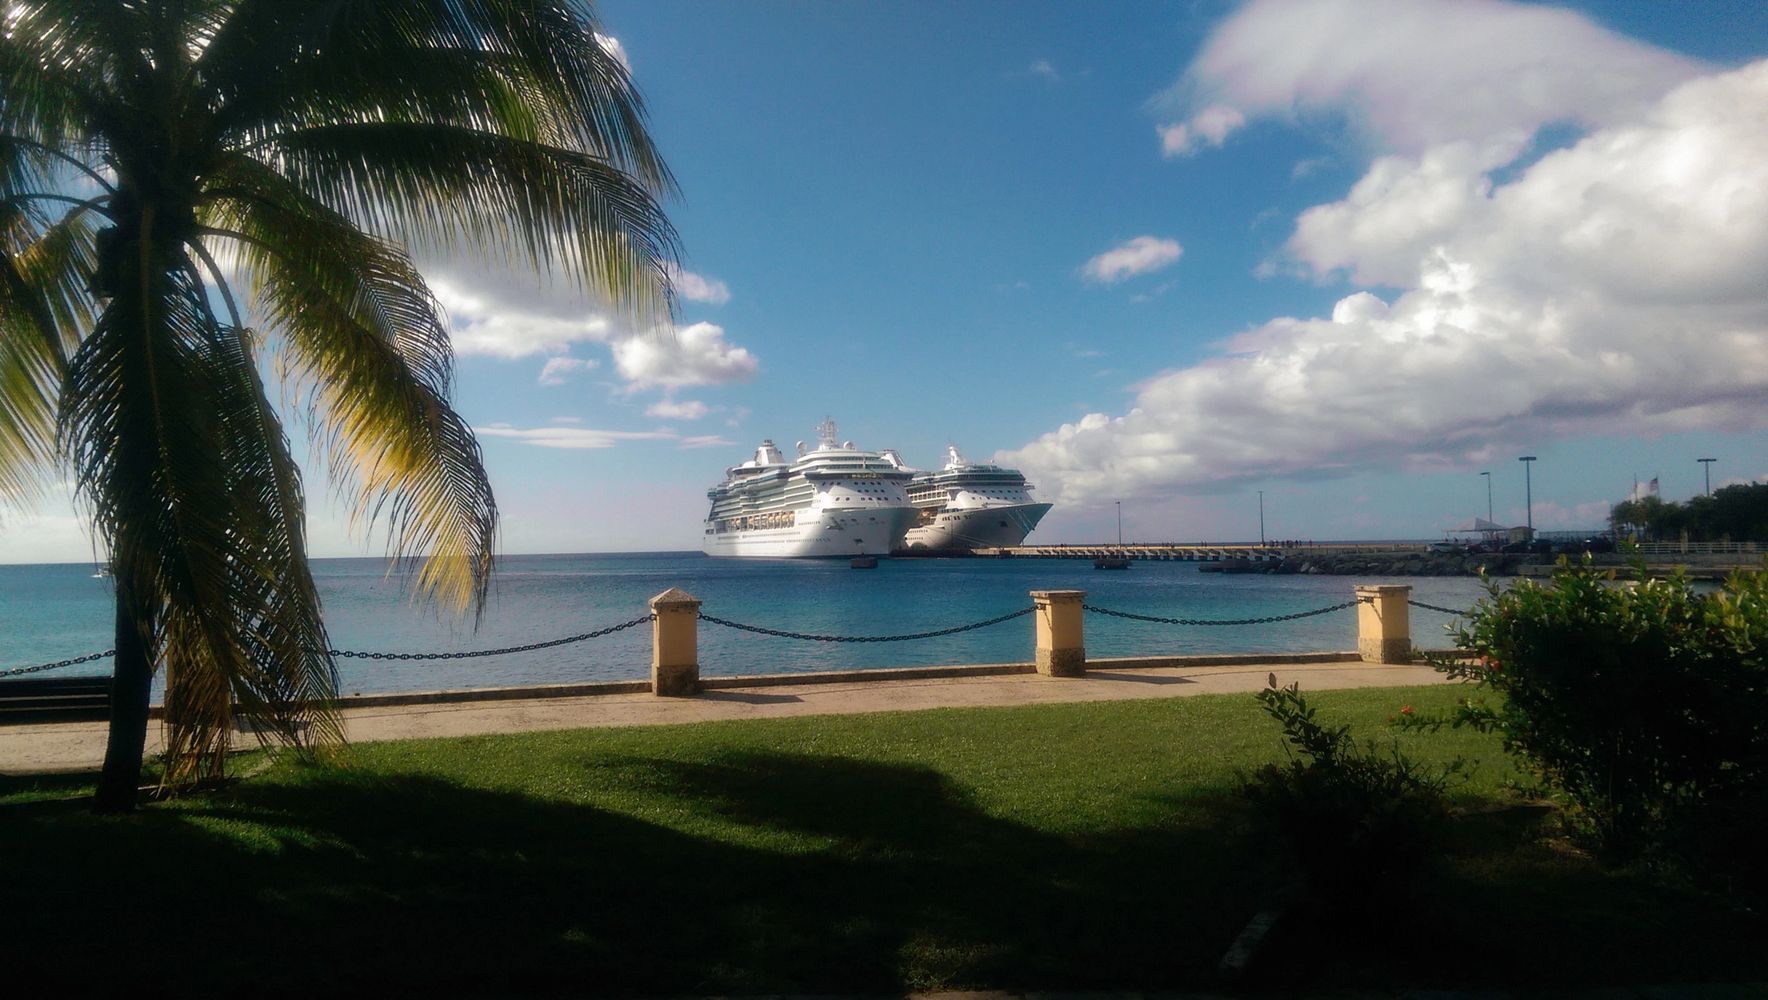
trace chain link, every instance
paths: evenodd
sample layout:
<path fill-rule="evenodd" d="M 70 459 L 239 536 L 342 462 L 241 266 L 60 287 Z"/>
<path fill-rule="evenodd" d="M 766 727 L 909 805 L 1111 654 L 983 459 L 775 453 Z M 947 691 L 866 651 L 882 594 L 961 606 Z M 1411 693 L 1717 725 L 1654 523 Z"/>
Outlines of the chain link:
<path fill-rule="evenodd" d="M 651 621 L 654 616 L 647 614 L 626 622 L 589 632 L 548 641 L 495 649 L 439 653 L 396 653 L 328 650 L 328 655 L 339 658 L 356 658 L 376 660 L 448 660 L 467 659 L 540 650 L 605 636 Z"/>
<path fill-rule="evenodd" d="M 812 641 L 836 643 L 871 643 L 915 640 L 945 636 L 974 630 L 998 624 L 1030 614 L 1036 609 L 1028 607 L 989 620 L 933 631 L 909 634 L 881 636 L 836 636 L 794 632 L 744 624 L 700 613 L 699 618 L 704 621 L 747 632 L 778 637 Z"/>
<path fill-rule="evenodd" d="M 1408 599 L 1408 604 L 1412 606 L 1457 617 L 1467 618 L 1471 616 L 1472 612 L 1433 605 L 1415 600 Z"/>
<path fill-rule="evenodd" d="M 112 649 L 86 655 L 38 665 L 9 669 L 0 671 L 0 678 L 21 676 L 91 662 L 110 657 L 115 654 L 116 650 Z"/>
<path fill-rule="evenodd" d="M 1083 610 L 1114 617 L 1155 623 L 1194 626 L 1238 626 L 1276 623 L 1316 616 L 1355 607 L 1361 600 L 1354 599 L 1327 607 L 1292 614 L 1233 620 L 1207 620 L 1151 616 L 1111 610 L 1083 603 Z"/>
<path fill-rule="evenodd" d="M 353 658 L 388 661 L 445 660 L 467 659 L 526 652 L 555 647 L 605 636 L 651 621 L 654 616 L 647 614 L 626 622 L 589 632 L 553 640 L 496 649 L 437 653 L 396 653 L 355 651 L 332 649 L 326 651 L 328 655 L 338 658 Z M 49 663 L 0 671 L 0 678 L 15 677 L 99 660 L 115 655 L 115 649 Z"/>

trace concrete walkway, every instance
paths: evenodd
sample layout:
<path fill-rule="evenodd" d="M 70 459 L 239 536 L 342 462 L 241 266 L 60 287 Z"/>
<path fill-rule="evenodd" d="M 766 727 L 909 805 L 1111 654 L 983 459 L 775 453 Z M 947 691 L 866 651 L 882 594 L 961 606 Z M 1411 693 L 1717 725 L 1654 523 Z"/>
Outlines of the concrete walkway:
<path fill-rule="evenodd" d="M 1297 680 L 1305 690 L 1401 686 L 1444 683 L 1442 675 L 1427 666 L 1376 665 L 1358 662 L 1260 663 L 1142 667 L 1095 660 L 1084 678 L 1054 678 L 1024 672 L 1001 675 L 874 680 L 722 687 L 687 698 L 660 698 L 647 693 L 624 692 L 574 697 L 490 700 L 345 707 L 343 715 L 348 740 L 359 742 L 596 727 L 651 725 L 815 715 L 837 715 L 950 707 L 1004 706 L 1172 697 L 1257 691 L 1274 672 L 1283 685 Z M 0 775 L 96 770 L 103 758 L 106 728 L 102 722 L 75 722 L 0 726 Z M 148 753 L 163 751 L 158 724 L 150 724 Z M 237 746 L 253 746 L 253 737 L 239 736 Z"/>

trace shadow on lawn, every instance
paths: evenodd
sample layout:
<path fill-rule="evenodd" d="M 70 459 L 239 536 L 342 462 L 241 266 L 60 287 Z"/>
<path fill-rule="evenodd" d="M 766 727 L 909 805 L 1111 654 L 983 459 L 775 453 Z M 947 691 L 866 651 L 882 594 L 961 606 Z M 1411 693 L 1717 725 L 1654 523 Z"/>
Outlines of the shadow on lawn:
<path fill-rule="evenodd" d="M 1115 990 L 1209 986 L 1216 961 L 1281 874 L 1277 855 L 1247 829 L 1230 795 L 1173 798 L 1157 827 L 1060 835 L 992 815 L 936 770 L 847 758 L 736 750 L 692 760 L 573 755 L 554 761 L 560 796 L 597 788 L 605 807 L 419 775 L 293 769 L 121 820 L 23 811 L 0 822 L 7 900 L 3 928 L 13 982 L 52 978 L 70 993 L 121 989 L 184 995 L 249 986 L 254 994 L 567 992 L 632 994 L 879 993 L 966 987 Z M 1762 978 L 1758 917 L 1740 917 L 1645 878 L 1620 878 L 1534 842 L 1528 831 L 1495 832 L 1461 845 L 1421 894 L 1398 898 L 1377 925 L 1293 927 L 1273 941 L 1266 987 L 1471 985 L 1548 986 Z"/>
<path fill-rule="evenodd" d="M 988 815 L 936 771 L 850 759 L 749 752 L 694 762 L 586 758 L 581 766 L 595 781 L 616 780 L 672 815 L 668 826 L 586 805 L 418 777 L 310 770 L 113 822 L 72 815 L 0 830 L 0 850 L 37 859 L 16 881 L 13 976 L 52 970 L 82 988 L 123 986 L 184 993 L 269 983 L 273 993 L 396 988 L 401 992 L 571 991 L 592 993 L 886 991 L 963 985 L 1074 987 L 1178 983 L 1202 977 L 1247 917 L 1258 875 L 1231 864 L 1233 832 L 1210 826 L 1064 839 Z M 201 950 L 188 961 L 168 961 L 164 934 L 108 934 L 123 925 L 163 929 Z M 89 961 L 97 933 L 107 962 Z"/>

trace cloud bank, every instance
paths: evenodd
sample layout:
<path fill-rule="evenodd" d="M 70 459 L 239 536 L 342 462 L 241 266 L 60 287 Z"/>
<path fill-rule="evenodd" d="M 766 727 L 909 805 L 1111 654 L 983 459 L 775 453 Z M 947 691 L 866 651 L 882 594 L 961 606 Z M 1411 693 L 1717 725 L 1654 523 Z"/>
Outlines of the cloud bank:
<path fill-rule="evenodd" d="M 1768 60 L 1721 73 L 1620 38 L 1569 12 L 1491 2 L 1398 3 L 1285 0 L 1250 4 L 1220 29 L 1185 76 L 1196 107 L 1233 106 L 1252 117 L 1331 112 L 1357 125 L 1375 146 L 1368 170 L 1343 199 L 1301 212 L 1285 250 L 1291 267 L 1314 279 L 1342 277 L 1369 288 L 1341 298 L 1328 317 L 1278 317 L 1235 336 L 1222 357 L 1148 378 L 1123 414 L 1090 413 L 997 458 L 1020 466 L 1064 504 L 1204 489 L 1251 477 L 1320 475 L 1369 468 L 1446 468 L 1477 460 L 1495 447 L 1574 435 L 1751 429 L 1768 423 L 1768 195 Z M 1531 162 L 1516 162 L 1540 127 L 1568 119 L 1581 124 L 1580 138 Z"/>
<path fill-rule="evenodd" d="M 1520 143 L 1546 122 L 1573 122 L 1598 126 L 1629 120 L 1674 85 L 1704 71 L 1698 62 L 1622 37 L 1569 10 L 1492 0 L 1254 0 L 1214 31 L 1179 83 L 1156 104 L 1185 111 L 1186 151 L 1223 143 L 1229 134 L 1254 118 L 1273 117 L 1286 120 L 1341 119 L 1377 146 L 1414 153 L 1436 145 L 1476 139 Z M 1163 147 L 1173 152 L 1163 130 Z"/>

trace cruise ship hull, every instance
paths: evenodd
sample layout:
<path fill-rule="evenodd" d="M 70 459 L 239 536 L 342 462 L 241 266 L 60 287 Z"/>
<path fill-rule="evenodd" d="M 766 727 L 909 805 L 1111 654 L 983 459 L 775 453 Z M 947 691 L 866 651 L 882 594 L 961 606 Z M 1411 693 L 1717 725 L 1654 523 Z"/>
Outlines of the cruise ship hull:
<path fill-rule="evenodd" d="M 786 527 L 707 532 L 703 537 L 703 551 L 709 556 L 771 558 L 833 558 L 866 555 L 887 555 L 902 544 L 904 533 L 919 515 L 915 507 L 871 507 L 862 509 L 808 510 L 799 513 L 799 523 Z"/>
<path fill-rule="evenodd" d="M 909 529 L 902 544 L 904 549 L 951 550 L 1015 546 L 1021 544 L 1053 505 L 1048 502 L 1030 503 L 940 511 L 929 524 Z"/>

